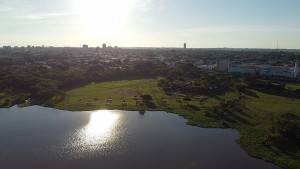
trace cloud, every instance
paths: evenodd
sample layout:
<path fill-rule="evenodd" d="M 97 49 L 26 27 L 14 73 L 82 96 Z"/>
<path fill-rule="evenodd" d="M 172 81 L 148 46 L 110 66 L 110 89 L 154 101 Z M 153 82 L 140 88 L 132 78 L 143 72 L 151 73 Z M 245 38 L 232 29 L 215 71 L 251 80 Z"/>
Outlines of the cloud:
<path fill-rule="evenodd" d="M 236 32 L 240 31 L 245 32 L 300 32 L 300 28 L 281 27 L 275 27 L 257 26 L 221 26 L 219 27 L 206 27 L 196 28 L 186 29 L 182 31 L 182 35 L 186 34 L 187 35 L 202 33 L 217 33 L 232 32 Z"/>
<path fill-rule="evenodd" d="M 0 12 L 6 12 L 11 11 L 15 8 L 8 6 L 0 6 Z"/>
<path fill-rule="evenodd" d="M 47 19 L 50 18 L 65 16 L 70 16 L 75 14 L 69 13 L 40 13 L 38 14 L 27 14 L 18 16 L 18 18 L 33 20 Z"/>
<path fill-rule="evenodd" d="M 158 10 L 156 9 L 161 10 L 165 10 L 167 8 L 168 4 L 170 4 L 174 2 L 171 0 L 136 0 L 137 4 L 137 8 L 142 11 L 147 11 Z"/>
<path fill-rule="evenodd" d="M 148 21 L 147 19 L 139 19 L 138 21 L 142 23 L 144 23 Z"/>
<path fill-rule="evenodd" d="M 137 6 L 139 10 L 144 11 L 150 11 L 154 9 L 152 5 L 153 5 L 153 1 L 151 0 L 137 0 L 137 4 L 139 4 Z"/>
<path fill-rule="evenodd" d="M 187 37 L 191 37 L 193 35 L 191 33 L 183 32 L 179 34 L 182 36 Z"/>

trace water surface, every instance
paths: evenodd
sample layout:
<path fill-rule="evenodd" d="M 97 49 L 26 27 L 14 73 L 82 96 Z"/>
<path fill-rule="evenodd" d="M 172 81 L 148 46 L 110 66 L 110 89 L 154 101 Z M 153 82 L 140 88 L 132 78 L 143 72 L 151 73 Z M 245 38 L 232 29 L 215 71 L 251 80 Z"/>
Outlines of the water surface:
<path fill-rule="evenodd" d="M 189 168 L 206 169 L 280 169 L 277 166 L 249 156 L 234 141 L 238 136 L 237 130 L 229 129 L 205 129 L 186 125 L 186 120 L 174 114 L 159 111 L 142 113 L 131 111 L 120 111 L 116 110 L 112 111 L 104 110 L 85 112 L 71 112 L 36 106 L 22 108 L 14 107 L 7 109 L 0 109 L 0 168 L 7 169 L 75 169 L 79 168 L 86 169 L 106 168 L 111 169 L 125 168 L 136 169 L 170 168 L 175 169 Z"/>

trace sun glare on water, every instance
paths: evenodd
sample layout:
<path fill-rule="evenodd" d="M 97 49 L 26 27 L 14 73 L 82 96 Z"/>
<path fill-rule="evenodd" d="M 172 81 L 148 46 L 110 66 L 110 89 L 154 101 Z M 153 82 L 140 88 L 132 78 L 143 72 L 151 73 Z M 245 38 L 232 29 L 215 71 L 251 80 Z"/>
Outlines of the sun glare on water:
<path fill-rule="evenodd" d="M 75 10 L 80 19 L 80 21 L 85 28 L 87 32 L 91 33 L 98 38 L 104 38 L 114 36 L 118 36 L 118 34 L 122 34 L 126 26 L 126 22 L 135 3 L 135 0 L 74 0 L 74 4 Z"/>
<path fill-rule="evenodd" d="M 120 114 L 105 110 L 99 110 L 101 111 L 97 111 L 93 112 L 90 116 L 90 119 L 87 125 L 80 129 L 75 133 L 77 135 L 77 139 L 73 140 L 70 140 L 69 146 L 70 145 L 71 145 L 73 150 L 75 150 L 79 152 L 80 156 L 83 156 L 84 154 L 88 154 L 95 151 L 101 151 L 101 149 L 105 150 L 105 147 L 110 146 L 115 140 L 118 135 L 116 129 L 120 119 Z"/>

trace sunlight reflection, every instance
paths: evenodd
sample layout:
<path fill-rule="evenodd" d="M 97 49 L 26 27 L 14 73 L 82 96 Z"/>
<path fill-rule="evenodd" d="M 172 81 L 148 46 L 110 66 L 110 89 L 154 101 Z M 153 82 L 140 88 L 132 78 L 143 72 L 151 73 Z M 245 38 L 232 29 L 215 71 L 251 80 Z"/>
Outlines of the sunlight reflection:
<path fill-rule="evenodd" d="M 79 135 L 80 139 L 81 145 L 85 146 L 85 148 L 90 149 L 96 149 L 104 143 L 111 141 L 113 141 L 114 137 L 113 136 L 114 128 L 117 126 L 119 117 L 121 115 L 106 110 L 102 110 L 100 111 L 96 111 L 91 114 L 89 123 L 81 130 Z"/>

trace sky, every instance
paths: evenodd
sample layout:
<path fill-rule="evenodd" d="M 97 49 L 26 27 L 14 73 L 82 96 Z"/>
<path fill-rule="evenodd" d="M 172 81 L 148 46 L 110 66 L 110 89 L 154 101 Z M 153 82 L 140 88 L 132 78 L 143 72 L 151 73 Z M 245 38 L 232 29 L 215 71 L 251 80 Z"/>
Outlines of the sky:
<path fill-rule="evenodd" d="M 288 49 L 300 49 L 300 0 L 294 0 L 42 0 L 0 0 L 0 46 L 25 46 L 29 45 L 38 46 L 67 46 L 78 47 L 83 44 L 95 47 L 105 43 L 110 46 L 131 47 L 183 47 L 183 43 L 187 43 L 187 47 L 192 48 L 277 48 L 277 41 L 279 48 Z"/>

